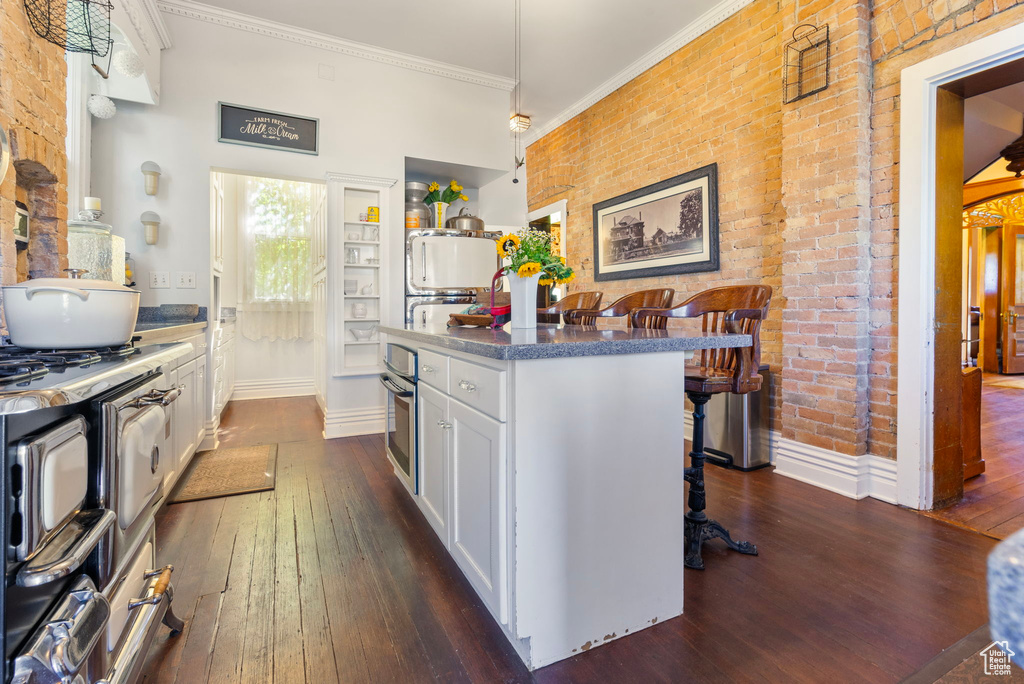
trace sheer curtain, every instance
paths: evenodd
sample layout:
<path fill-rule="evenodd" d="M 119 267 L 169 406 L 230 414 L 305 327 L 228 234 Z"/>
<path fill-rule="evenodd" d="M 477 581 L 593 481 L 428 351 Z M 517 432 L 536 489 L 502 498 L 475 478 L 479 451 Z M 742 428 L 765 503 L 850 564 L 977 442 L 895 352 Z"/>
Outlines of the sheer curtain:
<path fill-rule="evenodd" d="M 311 296 L 312 274 L 311 222 L 316 192 L 323 190 L 313 184 L 267 178 L 247 177 L 240 194 L 243 204 L 239 229 L 239 273 L 240 277 L 239 318 L 241 334 L 251 340 L 312 340 L 313 316 Z"/>

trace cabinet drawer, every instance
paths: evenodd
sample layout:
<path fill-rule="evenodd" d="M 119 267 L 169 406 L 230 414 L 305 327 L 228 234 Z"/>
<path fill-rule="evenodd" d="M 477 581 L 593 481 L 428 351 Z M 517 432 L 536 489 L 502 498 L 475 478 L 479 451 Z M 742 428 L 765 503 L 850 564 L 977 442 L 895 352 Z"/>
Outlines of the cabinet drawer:
<path fill-rule="evenodd" d="M 449 357 L 422 349 L 418 351 L 419 379 L 446 394 L 449 392 Z"/>
<path fill-rule="evenodd" d="M 501 421 L 505 421 L 506 386 L 506 373 L 501 371 L 452 358 L 450 362 L 449 384 L 451 396 Z"/>

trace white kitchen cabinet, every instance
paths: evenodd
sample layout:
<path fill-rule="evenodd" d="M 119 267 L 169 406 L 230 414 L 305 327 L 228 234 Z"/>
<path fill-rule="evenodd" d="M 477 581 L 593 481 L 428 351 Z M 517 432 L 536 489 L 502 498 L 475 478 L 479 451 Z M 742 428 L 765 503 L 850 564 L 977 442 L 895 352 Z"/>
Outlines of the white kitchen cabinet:
<path fill-rule="evenodd" d="M 505 521 L 505 425 L 455 400 L 449 402 L 450 441 L 448 485 L 450 489 L 450 552 L 492 612 L 502 623 L 507 622 L 507 611 L 503 561 Z"/>
<path fill-rule="evenodd" d="M 204 354 L 197 357 L 196 362 L 195 420 L 193 428 L 196 439 L 195 443 L 197 450 L 205 437 L 206 428 L 205 423 L 205 417 L 207 414 L 206 398 L 207 394 L 207 358 Z"/>
<path fill-rule="evenodd" d="M 224 187 L 225 183 L 224 174 L 219 172 L 212 172 L 211 177 L 211 195 L 210 200 L 212 235 L 212 265 L 214 273 L 223 273 L 224 267 L 224 241 L 225 219 L 225 192 Z"/>
<path fill-rule="evenodd" d="M 172 469 L 175 473 L 179 473 L 188 462 L 198 445 L 197 436 L 197 425 L 200 421 L 196 410 L 198 389 L 197 368 L 196 360 L 194 359 L 177 368 L 177 385 L 180 389 L 181 393 L 173 404 L 173 429 L 175 450 Z"/>
<path fill-rule="evenodd" d="M 421 427 L 419 437 L 419 499 L 420 507 L 428 521 L 446 546 L 450 543 L 448 523 L 448 438 L 450 426 L 448 411 L 449 398 L 433 388 L 421 383 L 419 387 L 418 405 L 419 409 L 418 423 Z"/>

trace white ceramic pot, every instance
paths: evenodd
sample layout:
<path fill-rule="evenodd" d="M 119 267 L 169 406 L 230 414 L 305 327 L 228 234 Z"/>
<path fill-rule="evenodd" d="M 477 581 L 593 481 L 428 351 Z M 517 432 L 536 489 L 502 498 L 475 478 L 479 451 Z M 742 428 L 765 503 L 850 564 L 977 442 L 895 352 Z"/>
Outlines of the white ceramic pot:
<path fill-rule="evenodd" d="M 542 274 L 539 273 L 527 278 L 521 278 L 515 273 L 506 274 L 510 283 L 511 305 L 511 329 L 535 329 L 537 325 L 537 296 L 539 281 Z"/>
<path fill-rule="evenodd" d="M 129 342 L 134 332 L 139 307 L 140 293 L 110 281 L 60 278 L 41 278 L 23 282 L 16 285 L 3 287 L 3 303 L 11 342 L 18 346 L 33 349 L 68 349 L 119 346 Z"/>

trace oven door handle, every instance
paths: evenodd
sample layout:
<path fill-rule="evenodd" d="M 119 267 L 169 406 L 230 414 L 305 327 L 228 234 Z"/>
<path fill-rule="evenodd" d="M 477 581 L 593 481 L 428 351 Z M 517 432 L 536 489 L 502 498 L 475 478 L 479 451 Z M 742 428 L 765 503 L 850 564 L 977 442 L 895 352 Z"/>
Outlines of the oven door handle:
<path fill-rule="evenodd" d="M 33 587 L 43 585 L 69 575 L 83 565 L 87 558 L 116 520 L 116 512 L 105 509 L 93 509 L 81 511 L 65 525 L 57 535 L 52 539 L 29 561 L 19 571 L 16 578 L 17 585 L 23 587 Z"/>
<path fill-rule="evenodd" d="M 414 395 L 413 391 L 406 390 L 400 387 L 392 381 L 387 373 L 381 373 L 379 376 L 381 384 L 391 393 L 398 397 L 404 398 L 408 398 Z"/>
<path fill-rule="evenodd" d="M 165 390 L 154 389 L 126 404 L 121 408 L 141 408 L 152 405 L 158 405 L 167 407 L 177 399 L 185 388 L 185 384 L 176 386 Z"/>
<path fill-rule="evenodd" d="M 145 573 L 149 581 L 145 588 L 144 596 L 129 602 L 131 612 L 120 647 L 104 677 L 95 684 L 128 684 L 137 680 L 142 670 L 159 625 L 162 622 L 172 629 L 172 634 L 180 633 L 185 625 L 169 610 L 174 593 L 169 581 L 174 566 L 165 566 L 164 568 Z"/>

